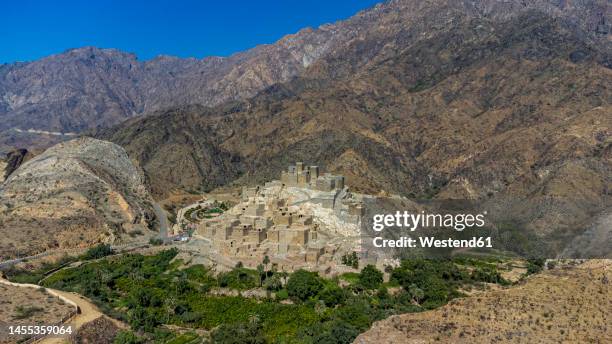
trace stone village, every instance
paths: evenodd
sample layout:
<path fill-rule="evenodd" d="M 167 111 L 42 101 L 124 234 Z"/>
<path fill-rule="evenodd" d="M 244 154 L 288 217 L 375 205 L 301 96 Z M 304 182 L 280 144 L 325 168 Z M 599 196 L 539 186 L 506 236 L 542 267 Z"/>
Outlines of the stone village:
<path fill-rule="evenodd" d="M 318 270 L 328 270 L 339 261 L 341 255 L 359 249 L 359 230 L 364 212 L 363 203 L 359 195 L 351 193 L 346 185 L 344 176 L 326 173 L 320 174 L 319 166 L 306 166 L 299 161 L 281 173 L 281 178 L 267 183 L 263 186 L 243 187 L 240 203 L 218 216 L 207 219 L 198 224 L 195 234 L 210 242 L 213 250 L 219 255 L 242 263 L 246 266 L 255 266 L 261 262 L 266 255 L 279 269 L 289 271 L 302 267 Z"/>

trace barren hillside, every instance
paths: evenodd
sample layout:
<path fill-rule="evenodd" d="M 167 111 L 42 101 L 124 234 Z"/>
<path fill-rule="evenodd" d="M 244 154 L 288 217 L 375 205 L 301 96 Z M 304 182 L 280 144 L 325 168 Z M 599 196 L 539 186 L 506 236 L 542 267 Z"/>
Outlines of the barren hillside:
<path fill-rule="evenodd" d="M 17 335 L 9 336 L 7 332 L 8 326 L 40 324 L 55 324 L 74 311 L 74 307 L 64 302 L 58 298 L 48 293 L 42 288 L 39 289 L 13 286 L 0 284 L 0 320 L 0 344 L 10 344 L 15 343 L 19 340 L 24 340 L 26 336 Z"/>
<path fill-rule="evenodd" d="M 455 300 L 443 307 L 432 311 L 399 315 L 375 323 L 370 330 L 357 337 L 354 343 L 358 344 L 375 343 L 555 343 L 607 343 L 612 336 L 612 327 L 609 322 L 612 311 L 612 260 L 592 260 L 577 266 L 563 266 L 529 278 L 524 284 L 504 290 L 486 292 L 469 297 Z"/>
<path fill-rule="evenodd" d="M 112 143 L 89 138 L 82 138 L 58 144 L 20 166 L 0 187 L 0 235 L 4 238 L 0 244 L 0 251 L 3 258 L 40 252 L 49 249 L 88 245 L 102 241 L 125 240 L 135 240 L 151 234 L 156 227 L 149 194 L 145 186 L 143 173 L 134 166 L 123 149 Z"/>

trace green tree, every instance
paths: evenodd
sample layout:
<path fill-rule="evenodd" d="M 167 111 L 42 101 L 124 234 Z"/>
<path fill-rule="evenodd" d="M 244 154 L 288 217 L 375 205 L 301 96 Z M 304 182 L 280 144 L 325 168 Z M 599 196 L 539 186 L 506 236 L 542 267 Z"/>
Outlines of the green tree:
<path fill-rule="evenodd" d="M 244 290 L 251 289 L 257 287 L 258 283 L 257 278 L 257 272 L 244 268 L 236 268 L 232 270 L 232 271 L 220 274 L 217 279 L 220 287 L 228 287 L 234 289 L 240 290 Z"/>
<path fill-rule="evenodd" d="M 528 274 L 532 274 L 539 273 L 543 268 L 545 264 L 545 260 L 542 258 L 532 258 L 527 260 L 527 272 Z"/>
<path fill-rule="evenodd" d="M 377 269 L 374 265 L 368 264 L 361 272 L 359 276 L 359 283 L 366 289 L 372 290 L 373 289 L 377 289 L 383 281 L 383 273 Z"/>
<path fill-rule="evenodd" d="M 326 306 L 331 307 L 343 303 L 346 298 L 346 293 L 343 289 L 335 285 L 331 285 L 324 288 L 319 294 L 319 298 L 324 302 Z"/>
<path fill-rule="evenodd" d="M 311 272 L 301 269 L 291 275 L 287 283 L 287 290 L 290 297 L 296 300 L 304 301 L 318 294 L 319 291 L 323 288 L 323 284 L 317 273 Z"/>
<path fill-rule="evenodd" d="M 90 248 L 89 248 L 83 256 L 83 258 L 87 260 L 94 259 L 98 259 L 110 255 L 114 253 L 110 245 L 108 244 L 100 244 Z"/>
<path fill-rule="evenodd" d="M 149 244 L 156 246 L 159 246 L 163 244 L 163 240 L 161 238 L 157 238 L 153 237 L 149 239 Z"/>
<path fill-rule="evenodd" d="M 267 290 L 273 291 L 277 291 L 281 289 L 282 287 L 282 283 L 281 278 L 279 274 L 273 274 L 273 275 L 266 279 L 264 283 L 264 287 L 265 286 Z"/>

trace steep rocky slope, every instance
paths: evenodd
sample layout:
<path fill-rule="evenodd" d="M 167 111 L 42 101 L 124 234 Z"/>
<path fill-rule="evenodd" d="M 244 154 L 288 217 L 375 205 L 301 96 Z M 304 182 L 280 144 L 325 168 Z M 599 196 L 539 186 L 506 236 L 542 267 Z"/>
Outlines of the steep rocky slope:
<path fill-rule="evenodd" d="M 592 260 L 577 266 L 566 266 L 529 278 L 524 284 L 504 290 L 483 292 L 473 296 L 456 300 L 441 308 L 427 312 L 397 315 L 375 323 L 372 328 L 355 339 L 355 344 L 378 343 L 516 343 L 605 343 L 612 335 L 612 330 L 608 320 L 611 315 L 612 289 L 609 285 L 612 278 L 612 260 Z"/>
<path fill-rule="evenodd" d="M 7 179 L 9 175 L 15 171 L 20 165 L 33 157 L 32 153 L 26 149 L 16 149 L 7 153 L 3 159 L 0 159 L 0 183 Z"/>
<path fill-rule="evenodd" d="M 252 183 L 275 178 L 288 163 L 299 160 L 320 164 L 325 169 L 346 174 L 351 187 L 374 194 L 382 190 L 420 198 L 476 198 L 511 227 L 525 227 L 549 238 L 552 245 L 572 237 L 598 220 L 597 215 L 610 208 L 612 181 L 612 103 L 610 34 L 601 32 L 601 25 L 589 31 L 588 16 L 578 16 L 574 7 L 555 7 L 552 3 L 536 2 L 521 7 L 512 2 L 436 2 L 391 2 L 361 16 L 375 16 L 377 22 L 393 23 L 393 18 L 413 18 L 403 31 L 385 30 L 397 39 L 381 48 L 379 36 L 368 36 L 337 51 L 338 58 L 324 57 L 310 65 L 301 77 L 270 87 L 251 99 L 208 108 L 194 106 L 159 112 L 146 118 L 133 119 L 114 129 L 101 131 L 97 134 L 126 147 L 127 152 L 141 163 L 159 197 L 176 188 L 205 189 L 231 181 L 238 175 L 237 183 Z M 610 22 L 609 10 L 604 5 L 600 24 Z M 160 167 L 168 161 L 176 162 L 182 168 Z M 597 8 L 597 1 L 572 3 Z M 363 65 L 357 62 L 363 55 L 368 57 Z M 410 5 L 423 12 L 409 12 Z"/>
<path fill-rule="evenodd" d="M 149 194 L 144 185 L 144 177 L 141 171 L 134 166 L 123 149 L 112 143 L 89 138 L 81 138 L 56 145 L 20 166 L 0 187 L 0 234 L 3 238 L 0 248 L 2 258 L 31 254 L 50 249 L 89 245 L 98 242 L 141 240 L 153 234 L 156 226 Z"/>
<path fill-rule="evenodd" d="M 5 179 L 5 175 L 7 168 L 8 165 L 6 161 L 2 159 L 1 161 L 0 159 L 0 183 L 2 183 Z"/>
<path fill-rule="evenodd" d="M 365 67 L 376 65 L 396 55 L 408 46 L 454 29 L 463 22 L 473 20 L 482 21 L 481 33 L 485 36 L 492 22 L 505 21 L 520 13 L 533 10 L 566 22 L 577 30 L 584 33 L 582 38 L 589 43 L 609 44 L 610 20 L 608 3 L 604 0 L 557 1 L 543 0 L 517 1 L 466 1 L 444 0 L 430 1 L 394 0 L 361 12 L 347 20 L 313 29 L 308 28 L 283 38 L 274 44 L 262 45 L 226 58 L 182 59 L 164 56 L 147 61 L 139 61 L 135 55 L 112 49 L 79 48 L 32 62 L 0 65 L 0 144 L 21 148 L 26 144 L 39 146 L 71 138 L 60 134 L 119 123 L 129 117 L 162 109 L 190 104 L 210 106 L 233 100 L 245 99 L 274 84 L 288 81 L 308 70 L 308 74 L 324 79 L 345 77 Z M 13 128 L 52 131 L 54 135 L 17 132 Z M 582 59 L 583 52 L 576 52 L 575 58 Z M 409 66 L 417 65 L 420 60 L 413 60 Z M 433 70 L 422 70 L 427 74 Z"/>

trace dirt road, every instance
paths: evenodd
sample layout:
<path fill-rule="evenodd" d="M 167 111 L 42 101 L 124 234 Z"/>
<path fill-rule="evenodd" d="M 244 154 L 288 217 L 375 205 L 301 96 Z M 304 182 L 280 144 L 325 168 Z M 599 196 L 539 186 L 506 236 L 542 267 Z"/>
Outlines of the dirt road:
<path fill-rule="evenodd" d="M 81 312 L 68 322 L 72 326 L 73 333 L 83 325 L 105 315 L 90 301 L 81 295 L 74 293 L 51 289 L 55 292 L 77 304 Z M 56 338 L 46 337 L 36 343 L 45 344 L 60 344 L 67 343 L 66 338 Z M 114 319 L 107 317 L 107 319 L 111 320 L 114 324 L 120 328 L 126 328 L 126 325 Z"/>
<path fill-rule="evenodd" d="M 68 325 L 72 325 L 72 329 L 73 333 L 78 329 L 85 324 L 105 315 L 90 301 L 84 297 L 78 294 L 49 288 L 44 288 L 52 294 L 58 295 L 77 305 L 80 312 L 66 323 Z M 57 338 L 47 337 L 39 340 L 35 343 L 48 344 L 60 344 L 67 343 L 66 338 Z M 28 284 L 19 284 L 10 282 L 0 277 L 0 283 L 7 284 L 14 286 L 26 288 L 40 288 L 40 286 Z M 111 321 L 119 328 L 126 328 L 127 326 L 119 321 L 106 317 Z"/>

